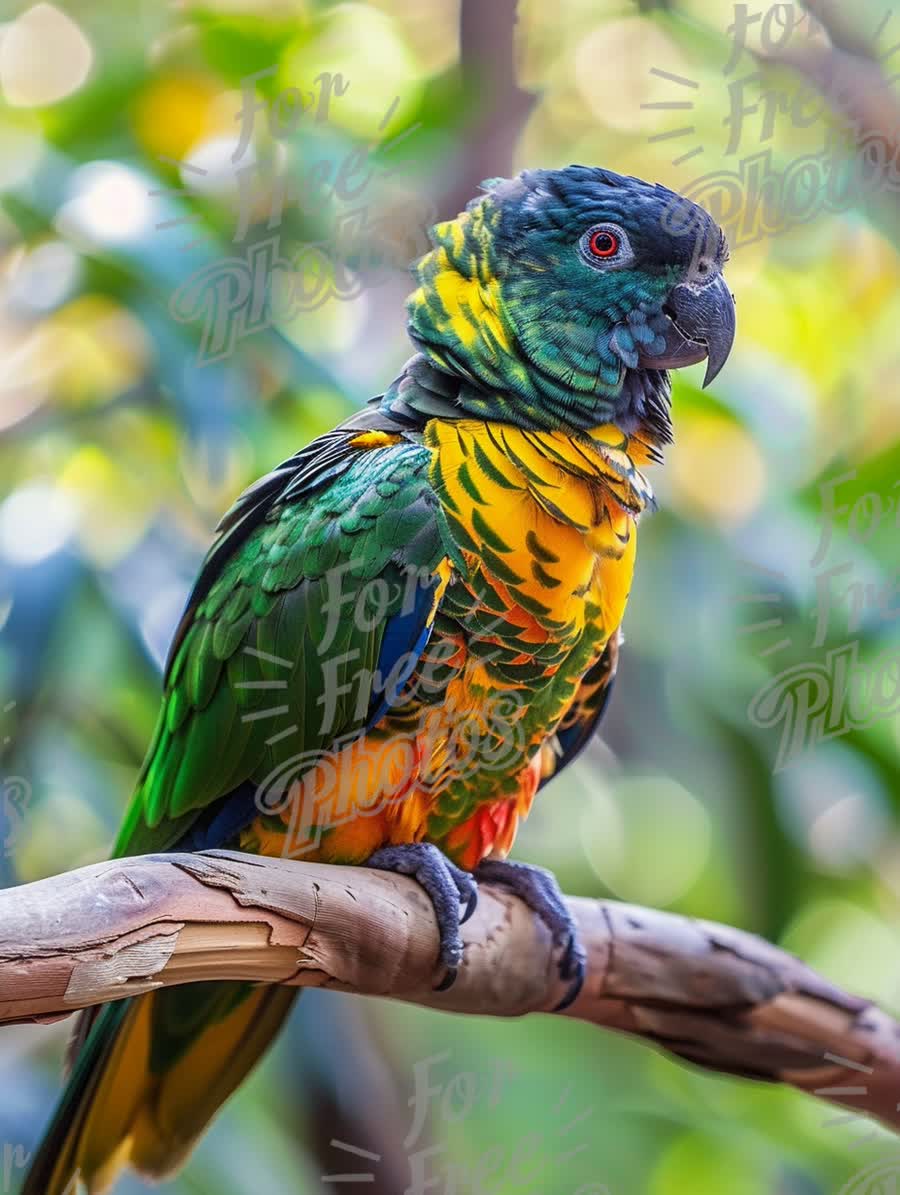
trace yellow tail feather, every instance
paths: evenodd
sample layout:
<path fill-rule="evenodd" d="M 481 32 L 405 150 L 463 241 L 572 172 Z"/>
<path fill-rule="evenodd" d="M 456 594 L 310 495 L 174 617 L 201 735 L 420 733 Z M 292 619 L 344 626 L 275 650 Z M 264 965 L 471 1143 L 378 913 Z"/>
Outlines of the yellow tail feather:
<path fill-rule="evenodd" d="M 23 1187 L 22 1195 L 73 1195 L 78 1179 L 91 1195 L 101 1195 L 110 1188 L 120 1170 L 129 1165 L 150 1178 L 163 1178 L 181 1166 L 220 1105 L 234 1092 L 275 1037 L 299 991 L 277 985 L 251 986 L 241 983 L 195 985 L 153 993 L 107 1007 L 94 1024 L 76 1062 L 69 1085 Z M 180 1017 L 182 1008 L 193 1003 L 199 1019 Z"/>
<path fill-rule="evenodd" d="M 241 1083 L 275 1038 L 300 991 L 279 985 L 263 985 L 254 989 L 250 995 L 223 1019 L 202 1032 L 176 1064 L 156 1086 L 153 1099 L 143 1102 L 133 1132 L 130 1161 L 135 1168 L 148 1176 L 163 1177 L 182 1164 L 216 1112 Z"/>

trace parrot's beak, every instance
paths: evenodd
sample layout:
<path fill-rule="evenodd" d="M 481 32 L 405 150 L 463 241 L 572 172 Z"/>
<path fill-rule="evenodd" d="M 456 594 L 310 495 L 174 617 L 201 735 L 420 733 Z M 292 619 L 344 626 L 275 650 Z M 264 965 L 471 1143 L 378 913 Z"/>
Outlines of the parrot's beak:
<path fill-rule="evenodd" d="M 664 309 L 669 321 L 664 352 L 652 356 L 643 354 L 639 358 L 640 367 L 671 370 L 707 359 L 707 368 L 703 384 L 704 388 L 717 376 L 729 356 L 734 340 L 736 324 L 734 300 L 722 275 L 718 272 L 711 282 L 701 287 L 681 283 L 672 290 Z"/>

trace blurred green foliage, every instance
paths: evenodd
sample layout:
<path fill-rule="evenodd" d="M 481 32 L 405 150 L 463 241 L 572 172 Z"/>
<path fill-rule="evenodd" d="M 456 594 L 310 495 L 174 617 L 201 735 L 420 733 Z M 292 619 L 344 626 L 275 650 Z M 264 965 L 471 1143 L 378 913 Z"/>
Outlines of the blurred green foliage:
<path fill-rule="evenodd" d="M 515 168 L 586 162 L 657 179 L 683 191 L 766 150 L 779 171 L 813 153 L 841 120 L 837 105 L 806 126 L 779 105 L 766 131 L 764 95 L 796 97 L 805 83 L 792 62 L 759 61 L 766 8 L 732 67 L 734 5 L 522 0 L 516 44 L 520 83 L 537 96 L 522 134 L 509 127 L 490 73 L 459 70 L 459 5 L 449 0 L 331 4 L 284 0 L 218 0 L 205 4 L 62 2 L 5 11 L 0 29 L 0 477 L 0 741 L 4 883 L 21 882 L 98 859 L 106 852 L 153 726 L 166 643 L 216 519 L 242 487 L 386 386 L 406 356 L 401 262 L 422 249 L 421 231 L 488 146 L 509 141 Z M 900 897 L 897 530 L 900 471 L 900 299 L 895 188 L 884 184 L 859 203 L 735 244 L 728 277 L 739 302 L 738 346 L 711 393 L 699 391 L 699 368 L 675 383 L 676 443 L 653 476 L 661 511 L 643 522 L 621 676 L 600 743 L 541 798 L 517 845 L 518 856 L 554 867 L 567 891 L 652 904 L 753 929 L 794 950 L 832 979 L 898 1009 Z M 311 995 L 278 1049 L 223 1114 L 172 1192 L 199 1195 L 355 1189 L 321 1177 L 372 1167 L 375 1191 L 399 1191 L 417 1149 L 431 1149 L 428 1174 L 479 1173 L 484 1192 L 829 1195 L 889 1143 L 885 1134 L 859 1146 L 865 1127 L 793 1093 L 702 1075 L 633 1044 L 560 1019 L 502 1023 Z M 333 177 L 350 152 L 373 147 L 377 172 L 349 252 L 331 264 L 349 291 L 241 337 L 227 359 L 198 365 L 202 327 L 173 317 L 171 298 L 188 279 L 270 234 L 279 178 L 306 197 L 317 162 Z M 65 1027 L 3 1031 L 0 1190 L 10 1190 L 53 1100 Z M 312 95 L 323 71 L 349 84 L 319 121 L 312 106 L 285 137 L 258 118 L 249 157 L 232 162 L 247 76 L 267 69 L 256 94 L 271 105 L 287 87 Z M 275 228 L 283 246 L 328 242 L 336 197 L 287 204 Z M 893 44 L 885 7 L 872 0 L 832 17 L 835 43 L 872 36 L 880 54 Z M 834 662 L 855 645 L 859 679 L 849 726 Z M 436 1055 L 425 1124 L 414 1142 L 416 1064 Z M 383 262 L 359 263 L 373 216 Z M 747 99 L 737 149 L 727 153 L 736 108 Z M 789 713 L 801 718 L 786 758 L 781 736 Z M 825 44 L 808 26 L 792 31 L 807 46 Z M 252 236 L 235 240 L 243 212 Z"/>

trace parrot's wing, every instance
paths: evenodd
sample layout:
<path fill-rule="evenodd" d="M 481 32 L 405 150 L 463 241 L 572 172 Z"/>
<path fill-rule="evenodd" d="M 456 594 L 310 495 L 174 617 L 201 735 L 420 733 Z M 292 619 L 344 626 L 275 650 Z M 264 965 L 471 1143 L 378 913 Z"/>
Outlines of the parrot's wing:
<path fill-rule="evenodd" d="M 396 432 L 368 429 L 365 415 L 322 437 L 246 490 L 222 521 L 175 636 L 167 666 L 162 707 L 154 737 L 114 849 L 117 855 L 164 850 L 185 839 L 194 822 L 217 819 L 213 837 L 204 831 L 206 845 L 223 841 L 253 819 L 255 787 L 286 770 L 329 749 L 371 726 L 397 697 L 426 644 L 454 549 L 428 478 L 429 450 Z"/>
<path fill-rule="evenodd" d="M 558 727 L 555 735 L 557 751 L 556 765 L 551 775 L 544 778 L 543 783 L 555 776 L 578 757 L 594 736 L 607 707 L 616 673 L 621 642 L 621 632 L 618 628 L 611 636 L 600 658 L 588 671 L 580 681 L 573 701 Z"/>

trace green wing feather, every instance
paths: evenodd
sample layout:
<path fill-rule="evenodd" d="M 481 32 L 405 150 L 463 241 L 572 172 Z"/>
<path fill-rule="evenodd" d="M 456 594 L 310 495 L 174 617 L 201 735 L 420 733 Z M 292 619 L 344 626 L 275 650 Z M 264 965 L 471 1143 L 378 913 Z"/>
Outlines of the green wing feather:
<path fill-rule="evenodd" d="M 247 490 L 223 519 L 175 637 L 168 662 L 162 707 L 155 733 L 114 850 L 117 855 L 163 850 L 178 842 L 203 810 L 247 781 L 258 784 L 302 753 L 314 753 L 364 728 L 376 697 L 371 678 L 389 626 L 409 607 L 412 571 L 425 588 L 435 585 L 438 565 L 456 552 L 428 480 L 429 451 L 407 439 L 374 448 L 356 448 L 350 443 L 360 430 L 352 425 L 326 435 Z"/>

